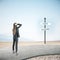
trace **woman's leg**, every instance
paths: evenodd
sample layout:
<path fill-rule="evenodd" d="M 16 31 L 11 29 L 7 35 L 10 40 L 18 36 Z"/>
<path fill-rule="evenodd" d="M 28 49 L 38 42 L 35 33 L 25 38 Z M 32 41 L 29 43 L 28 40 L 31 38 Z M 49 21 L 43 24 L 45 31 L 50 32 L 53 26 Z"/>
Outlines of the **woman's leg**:
<path fill-rule="evenodd" d="M 16 54 L 18 50 L 18 38 L 16 38 Z"/>
<path fill-rule="evenodd" d="M 13 39 L 13 47 L 12 45 L 13 53 L 14 51 L 15 39 Z"/>

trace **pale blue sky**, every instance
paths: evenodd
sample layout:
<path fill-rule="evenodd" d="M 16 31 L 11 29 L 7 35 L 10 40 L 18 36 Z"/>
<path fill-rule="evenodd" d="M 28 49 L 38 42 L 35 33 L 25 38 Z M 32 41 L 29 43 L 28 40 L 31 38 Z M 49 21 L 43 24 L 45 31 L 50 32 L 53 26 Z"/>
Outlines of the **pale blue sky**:
<path fill-rule="evenodd" d="M 44 34 L 43 36 L 43 31 L 41 31 L 41 27 L 42 28 L 44 27 L 40 24 L 43 23 L 44 17 L 46 17 L 48 23 L 49 22 L 52 24 L 50 26 L 46 26 L 50 28 L 49 32 L 48 30 L 47 33 L 47 41 L 52 40 L 60 40 L 60 0 L 1 0 L 0 3 L 0 35 L 2 35 L 4 39 L 4 35 L 8 36 L 12 36 L 12 26 L 14 22 L 17 22 L 22 24 L 22 28 L 21 26 L 20 31 L 21 38 L 25 38 L 35 41 L 41 41 L 42 40 L 43 42 L 43 38 Z"/>

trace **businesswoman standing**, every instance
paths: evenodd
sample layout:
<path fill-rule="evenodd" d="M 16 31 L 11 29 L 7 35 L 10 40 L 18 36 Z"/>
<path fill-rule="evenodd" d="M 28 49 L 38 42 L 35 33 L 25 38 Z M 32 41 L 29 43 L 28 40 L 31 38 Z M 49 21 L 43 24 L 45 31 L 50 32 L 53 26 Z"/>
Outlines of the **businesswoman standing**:
<path fill-rule="evenodd" d="M 19 32 L 19 28 L 23 25 L 21 24 L 14 23 L 13 26 L 13 31 L 12 29 L 13 33 L 13 44 L 12 49 L 14 54 L 15 49 L 16 50 L 16 54 L 17 54 L 18 48 L 18 38 L 20 37 Z"/>

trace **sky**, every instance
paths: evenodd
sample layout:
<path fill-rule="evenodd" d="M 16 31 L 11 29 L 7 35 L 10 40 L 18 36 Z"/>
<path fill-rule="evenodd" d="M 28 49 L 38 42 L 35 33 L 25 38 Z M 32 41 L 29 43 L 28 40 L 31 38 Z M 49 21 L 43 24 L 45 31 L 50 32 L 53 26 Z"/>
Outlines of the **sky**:
<path fill-rule="evenodd" d="M 44 41 L 44 32 L 40 29 L 44 29 L 43 28 L 44 17 L 46 17 L 47 24 L 48 23 L 51 25 L 47 25 L 47 28 L 49 28 L 49 30 L 47 30 L 47 38 L 46 36 L 48 42 L 49 41 L 53 41 L 60 40 L 60 0 L 0 0 L 0 41 L 5 41 L 3 40 L 8 41 L 6 40 L 10 41 L 8 40 L 12 41 L 12 36 L 13 38 L 12 31 L 14 21 L 15 22 L 23 24 L 22 25 L 20 29 L 19 28 L 20 38 L 19 40 L 22 41 Z"/>

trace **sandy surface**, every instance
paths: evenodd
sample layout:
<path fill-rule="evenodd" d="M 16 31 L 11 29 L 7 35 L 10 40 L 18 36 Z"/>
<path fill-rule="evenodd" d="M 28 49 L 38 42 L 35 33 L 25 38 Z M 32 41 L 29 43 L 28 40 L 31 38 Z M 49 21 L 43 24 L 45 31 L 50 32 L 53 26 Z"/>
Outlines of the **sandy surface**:
<path fill-rule="evenodd" d="M 60 41 L 52 41 L 48 42 L 45 44 L 43 43 L 45 42 L 38 41 L 40 42 L 37 41 L 35 42 L 19 42 L 18 45 L 22 46 L 26 46 L 37 45 L 60 45 Z M 0 42 L 0 48 L 3 47 L 7 47 L 12 45 L 12 42 Z"/>
<path fill-rule="evenodd" d="M 41 56 L 35 57 L 28 59 L 25 60 L 60 60 L 60 55 L 49 55 L 47 56 Z"/>
<path fill-rule="evenodd" d="M 0 60 L 24 60 L 22 59 L 27 60 L 60 60 L 60 42 L 47 42 L 47 44 L 45 44 L 42 42 L 19 42 L 18 52 L 18 56 L 15 55 L 17 54 L 13 54 L 12 51 L 12 42 L 0 42 Z M 45 56 L 41 56 L 44 55 L 45 55 Z M 46 56 L 46 55 L 47 55 L 48 56 Z M 34 58 L 34 56 L 35 56 L 35 57 Z M 39 57 L 36 57 L 37 56 Z M 33 57 L 33 58 L 32 59 L 32 57 Z M 27 59 L 28 58 L 30 59 Z"/>

